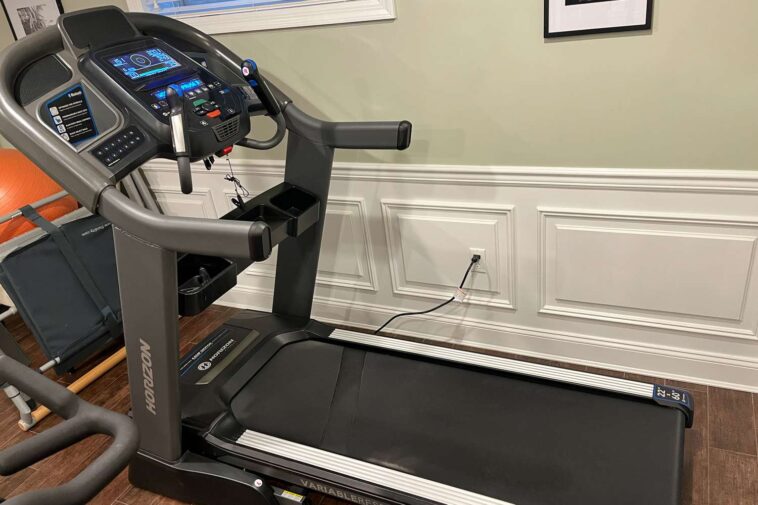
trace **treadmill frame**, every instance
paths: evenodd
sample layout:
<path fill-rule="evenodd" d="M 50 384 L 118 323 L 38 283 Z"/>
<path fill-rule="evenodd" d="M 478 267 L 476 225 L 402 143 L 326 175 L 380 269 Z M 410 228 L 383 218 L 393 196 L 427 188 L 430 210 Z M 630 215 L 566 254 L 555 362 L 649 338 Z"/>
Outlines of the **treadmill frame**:
<path fill-rule="evenodd" d="M 278 502 L 270 486 L 244 468 L 267 474 L 298 475 L 290 463 L 270 457 L 265 465 L 244 458 L 241 451 L 227 451 L 219 444 L 214 459 L 189 451 L 183 434 L 178 366 L 179 357 L 178 305 L 176 296 L 177 276 L 177 252 L 140 238 L 118 227 L 114 227 L 133 417 L 141 435 L 140 450 L 130 466 L 130 478 L 135 485 L 178 499 L 198 503 L 246 503 L 252 505 L 274 505 Z M 335 129 L 334 124 L 311 119 L 285 100 L 283 110 L 289 132 L 284 180 L 309 192 L 322 202 L 318 222 L 299 236 L 279 245 L 272 314 L 286 317 L 301 329 L 309 325 L 335 148 L 343 134 L 350 139 L 344 146 L 355 148 L 372 146 L 372 139 L 367 132 Z M 361 503 L 375 505 L 396 504 L 429 505 L 442 502 L 393 489 L 390 483 L 374 483 L 352 476 L 298 464 L 312 478 L 312 487 L 323 492 L 333 485 L 338 495 L 348 489 L 356 492 L 341 496 Z M 555 380 L 645 397 L 687 411 L 689 405 L 655 398 L 656 392 L 670 393 L 673 389 L 617 379 L 598 378 L 592 374 L 522 363 L 518 373 L 551 375 Z M 127 14 L 129 18 L 141 32 L 172 34 L 219 57 L 231 68 L 242 60 L 227 50 L 223 52 L 212 38 L 174 19 L 144 14 Z M 352 341 L 411 353 L 424 351 L 439 359 L 465 358 L 481 367 L 487 361 L 515 368 L 519 362 L 361 334 L 335 331 L 330 338 Z M 239 272 L 251 263 L 247 260 L 238 260 Z M 483 504 L 505 503 L 488 499 Z M 197 229 L 197 235 L 202 236 L 206 229 Z M 328 334 L 332 328 L 322 327 Z"/>
<path fill-rule="evenodd" d="M 229 414 L 223 414 L 205 430 L 198 432 L 190 444 L 191 450 L 254 472 L 360 504 L 383 505 L 391 504 L 430 505 L 465 503 L 469 505 L 512 505 L 507 502 L 366 462 L 242 428 Z M 332 328 L 316 321 L 312 321 L 300 330 L 294 322 L 262 337 L 259 346 L 243 352 L 259 357 L 234 371 L 231 377 L 226 377 L 224 384 L 234 386 L 220 390 L 219 395 L 225 400 L 236 395 L 239 388 L 259 372 L 273 355 L 285 346 L 306 340 L 313 340 L 358 345 L 365 348 L 419 356 L 453 364 L 515 374 L 624 395 L 675 408 L 681 412 L 686 426 L 691 422 L 692 412 L 682 404 L 674 404 L 656 398 L 656 390 L 664 386 L 599 375 L 412 341 Z"/>

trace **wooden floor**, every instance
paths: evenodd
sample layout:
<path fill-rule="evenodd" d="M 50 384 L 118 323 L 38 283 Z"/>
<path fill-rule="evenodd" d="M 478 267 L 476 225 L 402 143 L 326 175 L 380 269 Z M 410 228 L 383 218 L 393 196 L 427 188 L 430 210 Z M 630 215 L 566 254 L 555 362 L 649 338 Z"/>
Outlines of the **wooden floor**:
<path fill-rule="evenodd" d="M 687 431 L 684 476 L 683 505 L 758 505 L 758 395 L 692 384 L 683 384 L 669 381 L 666 383 L 690 389 L 696 402 L 696 418 L 694 428 Z M 0 477 L 0 497 L 10 497 L 27 490 L 62 483 L 74 476 L 107 446 L 108 438 L 96 437 L 87 440 L 26 470 L 7 478 Z M 83 398 L 103 407 L 125 413 L 130 409 L 125 365 L 121 364 L 84 392 Z M 101 493 L 91 503 L 102 505 L 164 505 L 178 502 L 139 490 L 131 486 L 124 471 Z M 182 319 L 180 325 L 182 336 L 182 353 L 222 322 L 231 316 L 236 310 L 222 307 L 211 307 L 200 317 Z M 33 435 L 21 432 L 16 425 L 17 413 L 5 397 L 0 400 L 0 450 Z M 18 338 L 25 350 L 33 356 L 35 364 L 41 364 L 43 359 L 23 323 L 15 316 L 5 322 L 9 330 Z M 310 496 L 312 505 L 339 505 L 345 502 L 314 494 Z M 648 381 L 661 382 L 655 378 L 592 369 L 588 371 Z M 49 428 L 59 421 L 55 418 L 48 418 L 33 430 L 38 432 Z M 553 365 L 585 370 L 585 367 L 528 359 Z M 64 384 L 76 378 L 66 377 L 58 380 Z M 506 357 L 526 358 L 501 353 Z"/>

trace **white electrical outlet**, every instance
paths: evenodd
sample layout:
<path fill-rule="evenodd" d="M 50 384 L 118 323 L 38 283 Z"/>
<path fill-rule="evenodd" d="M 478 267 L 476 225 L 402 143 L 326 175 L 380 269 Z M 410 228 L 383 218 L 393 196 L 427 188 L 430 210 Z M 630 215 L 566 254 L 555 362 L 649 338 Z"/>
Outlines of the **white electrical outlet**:
<path fill-rule="evenodd" d="M 486 250 L 481 248 L 470 248 L 471 256 L 475 255 L 479 255 L 480 259 L 474 266 L 472 270 L 476 272 L 483 273 L 487 272 L 486 254 Z"/>

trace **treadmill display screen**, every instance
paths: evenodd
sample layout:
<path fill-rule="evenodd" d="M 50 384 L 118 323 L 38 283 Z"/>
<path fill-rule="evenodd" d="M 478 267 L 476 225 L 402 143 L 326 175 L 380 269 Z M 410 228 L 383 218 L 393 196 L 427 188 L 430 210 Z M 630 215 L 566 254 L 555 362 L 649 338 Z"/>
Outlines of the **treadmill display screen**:
<path fill-rule="evenodd" d="M 124 74 L 128 78 L 133 81 L 156 75 L 161 74 L 170 70 L 181 67 L 181 64 L 164 51 L 158 47 L 132 52 L 108 59 L 109 63 Z"/>

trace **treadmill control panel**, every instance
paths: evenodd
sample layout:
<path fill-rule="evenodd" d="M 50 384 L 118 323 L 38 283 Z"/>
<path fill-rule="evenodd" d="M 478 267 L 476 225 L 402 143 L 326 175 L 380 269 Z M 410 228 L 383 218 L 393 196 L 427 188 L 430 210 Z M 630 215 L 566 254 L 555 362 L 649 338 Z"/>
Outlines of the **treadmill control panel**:
<path fill-rule="evenodd" d="M 222 116 L 220 106 L 214 98 L 231 93 L 231 89 L 220 81 L 206 82 L 197 77 L 193 77 L 176 83 L 184 93 L 192 110 L 196 116 L 207 116 L 207 118 L 215 118 Z M 166 100 L 166 90 L 162 89 L 151 93 L 154 100 L 150 105 L 152 109 L 160 112 L 163 117 L 169 117 L 169 106 Z M 234 113 L 234 109 L 227 109 L 226 113 Z"/>
<path fill-rule="evenodd" d="M 244 95 L 239 90 L 234 90 L 206 68 L 190 59 L 161 40 L 148 38 L 143 38 L 131 43 L 96 52 L 93 56 L 93 61 L 119 85 L 127 91 L 142 104 L 143 108 L 161 122 L 168 124 L 170 115 L 168 102 L 166 98 L 166 88 L 170 85 L 177 85 L 184 95 L 185 108 L 195 112 L 187 118 L 192 128 L 208 128 L 243 112 Z"/>
<path fill-rule="evenodd" d="M 160 39 L 143 36 L 87 53 L 83 58 L 80 66 L 81 72 L 124 114 L 124 125 L 105 138 L 98 140 L 85 149 L 93 156 L 118 180 L 145 161 L 154 157 L 175 158 L 171 135 L 171 112 L 166 92 L 169 86 L 179 90 L 182 103 L 184 128 L 188 141 L 190 158 L 194 160 L 206 157 L 231 146 L 247 136 L 250 129 L 250 121 L 247 106 L 249 99 L 240 88 L 231 85 L 215 75 L 208 69 Z M 92 130 L 96 132 L 96 125 L 91 121 Z"/>
<path fill-rule="evenodd" d="M 109 137 L 102 143 L 92 151 L 96 158 L 109 168 L 140 148 L 144 143 L 144 135 L 139 129 L 134 126 L 130 126 L 116 134 Z"/>

